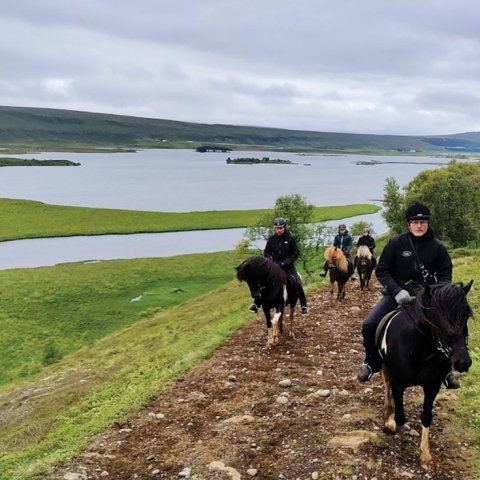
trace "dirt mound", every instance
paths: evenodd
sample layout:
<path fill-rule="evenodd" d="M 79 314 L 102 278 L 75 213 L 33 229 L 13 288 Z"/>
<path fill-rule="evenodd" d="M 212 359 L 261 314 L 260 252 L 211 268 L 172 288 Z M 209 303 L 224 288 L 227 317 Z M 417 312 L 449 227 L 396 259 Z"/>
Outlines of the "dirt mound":
<path fill-rule="evenodd" d="M 368 384 L 360 385 L 354 374 L 364 358 L 360 332 L 362 320 L 380 295 L 377 283 L 370 291 L 360 292 L 358 283 L 349 283 L 345 302 L 330 301 L 329 292 L 325 287 L 309 297 L 311 313 L 305 317 L 296 316 L 296 338 L 281 337 L 279 346 L 266 348 L 266 330 L 263 318 L 259 315 L 200 366 L 178 380 L 171 389 L 160 394 L 140 415 L 98 437 L 86 451 L 67 465 L 55 470 L 47 478 L 64 479 L 181 479 L 235 479 L 256 478 L 264 480 L 351 479 L 405 479 L 432 478 L 438 480 L 468 477 L 461 454 L 469 446 L 463 439 L 460 447 L 450 431 L 446 413 L 451 405 L 452 393 L 442 390 L 436 404 L 431 432 L 431 450 L 435 460 L 429 471 L 422 469 L 418 460 L 420 421 L 419 390 L 411 389 L 406 396 L 406 411 L 409 422 L 395 437 L 382 432 L 383 387 L 379 378 L 375 378 Z"/>

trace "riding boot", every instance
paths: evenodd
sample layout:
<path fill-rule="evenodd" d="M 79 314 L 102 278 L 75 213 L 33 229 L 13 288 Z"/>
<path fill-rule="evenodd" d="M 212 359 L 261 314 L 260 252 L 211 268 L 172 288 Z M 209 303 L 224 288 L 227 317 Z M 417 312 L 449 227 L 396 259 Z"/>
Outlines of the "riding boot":
<path fill-rule="evenodd" d="M 325 277 L 327 273 L 328 269 L 328 262 L 327 260 L 324 264 L 323 268 L 320 272 L 319 274 L 320 276 Z"/>
<path fill-rule="evenodd" d="M 363 341 L 365 349 L 365 357 L 364 364 L 361 366 L 357 376 L 358 380 L 364 382 L 370 380 L 372 374 L 381 371 L 381 359 L 376 346 L 375 345 L 375 334 L 377 325 L 368 324 L 363 326 L 362 329 Z"/>

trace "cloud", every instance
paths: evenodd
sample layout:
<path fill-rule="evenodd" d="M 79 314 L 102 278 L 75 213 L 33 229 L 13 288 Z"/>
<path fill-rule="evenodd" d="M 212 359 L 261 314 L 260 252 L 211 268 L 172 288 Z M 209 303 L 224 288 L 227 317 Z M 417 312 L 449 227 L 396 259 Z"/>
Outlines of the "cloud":
<path fill-rule="evenodd" d="M 324 0 L 264 0 L 247 5 L 239 0 L 177 0 L 173 2 L 114 0 L 93 1 L 47 0 L 32 2 L 18 0 L 2 6 L 1 31 L 10 44 L 0 44 L 0 104 L 74 109 L 200 122 L 257 125 L 297 129 L 375 133 L 420 134 L 480 130 L 480 121 L 477 117 L 480 70 L 480 47 L 479 10 L 474 0 L 424 0 L 393 0 L 389 2 L 378 0 L 332 2 Z"/>

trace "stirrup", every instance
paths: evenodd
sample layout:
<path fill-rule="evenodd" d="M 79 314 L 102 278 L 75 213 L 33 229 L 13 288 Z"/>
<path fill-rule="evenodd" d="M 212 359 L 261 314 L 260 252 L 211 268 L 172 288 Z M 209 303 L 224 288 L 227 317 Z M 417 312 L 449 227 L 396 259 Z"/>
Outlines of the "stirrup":
<path fill-rule="evenodd" d="M 248 309 L 248 311 L 254 313 L 258 313 L 258 307 L 254 304 L 252 304 Z"/>
<path fill-rule="evenodd" d="M 370 380 L 373 375 L 373 373 L 372 369 L 369 364 L 365 363 L 360 367 L 358 374 L 357 375 L 357 379 L 361 382 L 366 382 Z"/>
<path fill-rule="evenodd" d="M 452 372 L 449 372 L 445 378 L 443 382 L 446 388 L 449 389 L 456 389 L 460 388 L 460 384 L 458 379 L 456 375 Z"/>

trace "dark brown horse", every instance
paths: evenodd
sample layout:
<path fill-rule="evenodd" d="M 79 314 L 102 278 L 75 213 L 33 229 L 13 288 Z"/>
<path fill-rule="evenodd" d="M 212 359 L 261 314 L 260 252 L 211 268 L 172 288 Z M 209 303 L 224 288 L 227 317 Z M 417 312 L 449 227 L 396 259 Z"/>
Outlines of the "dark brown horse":
<path fill-rule="evenodd" d="M 289 305 L 289 336 L 294 337 L 293 324 L 295 306 L 298 300 L 298 296 L 295 279 L 287 274 L 278 263 L 270 259 L 260 256 L 252 256 L 236 267 L 238 280 L 247 282 L 251 293 L 251 297 L 262 303 L 262 308 L 265 316 L 268 336 L 267 345 L 273 345 L 278 343 L 279 333 L 283 333 L 283 315 L 285 307 Z M 274 312 L 273 319 L 271 315 L 272 309 Z"/>
<path fill-rule="evenodd" d="M 369 249 L 366 245 L 362 245 L 358 247 L 358 248 L 355 260 L 355 266 L 357 270 L 360 282 L 360 289 L 362 290 L 369 287 L 369 281 L 370 281 L 373 269 L 372 254 Z"/>
<path fill-rule="evenodd" d="M 341 249 L 337 247 L 328 247 L 324 253 L 324 258 L 328 261 L 328 266 L 331 290 L 330 289 L 331 299 L 333 299 L 335 282 L 337 283 L 338 291 L 337 296 L 337 300 L 345 299 L 346 284 L 349 278 L 348 265 L 347 259 Z"/>

